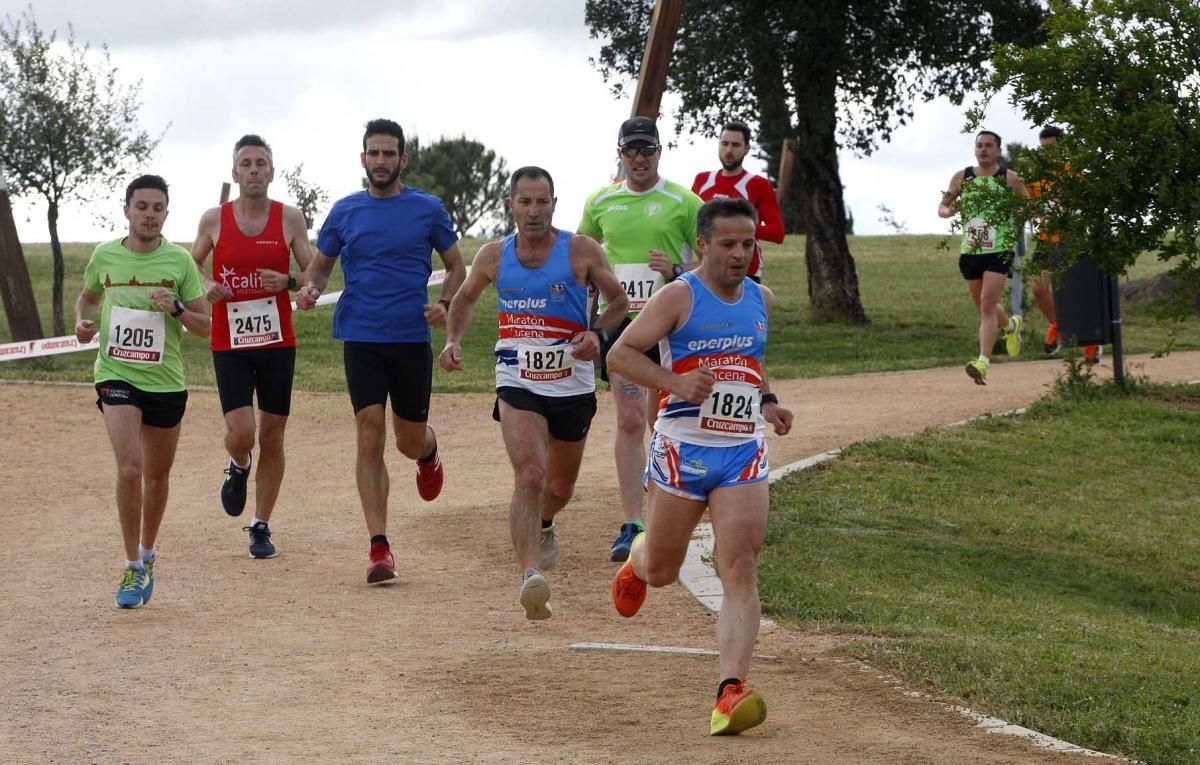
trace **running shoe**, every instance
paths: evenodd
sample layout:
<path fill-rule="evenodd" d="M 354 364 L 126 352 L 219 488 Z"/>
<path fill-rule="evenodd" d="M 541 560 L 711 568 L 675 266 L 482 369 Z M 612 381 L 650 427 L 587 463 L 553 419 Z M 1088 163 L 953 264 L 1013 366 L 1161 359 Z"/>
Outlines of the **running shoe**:
<path fill-rule="evenodd" d="M 986 385 L 989 369 L 989 365 L 980 359 L 973 359 L 966 364 L 966 373 L 979 385 Z"/>
<path fill-rule="evenodd" d="M 1010 318 L 1010 325 L 1012 329 L 1004 334 L 1005 345 L 1007 353 L 1010 357 L 1019 357 L 1023 346 L 1023 341 L 1021 335 L 1021 331 L 1023 327 L 1023 320 L 1021 316 L 1015 315 Z"/>
<path fill-rule="evenodd" d="M 767 715 L 766 704 L 757 692 L 745 687 L 744 683 L 726 685 L 713 710 L 710 725 L 710 735 L 736 735 L 763 722 Z"/>
<path fill-rule="evenodd" d="M 528 568 L 525 573 L 520 593 L 519 602 L 524 607 L 527 620 L 544 620 L 552 617 L 552 609 L 549 603 L 551 594 L 548 582 L 542 573 L 533 568 Z"/>
<path fill-rule="evenodd" d="M 1046 331 L 1043 347 L 1043 355 L 1049 357 L 1058 353 L 1061 347 L 1056 322 L 1051 322 Z"/>
<path fill-rule="evenodd" d="M 436 433 L 435 436 L 435 453 L 433 459 L 426 462 L 417 459 L 417 472 L 416 481 L 418 492 L 422 499 L 426 501 L 431 501 L 439 495 L 444 482 L 444 472 L 440 456 L 436 449 Z"/>
<path fill-rule="evenodd" d="M 390 545 L 383 542 L 373 542 L 371 547 L 367 578 L 369 584 L 385 583 L 396 579 L 395 561 L 390 549 Z"/>
<path fill-rule="evenodd" d="M 623 562 L 628 559 L 633 539 L 645 529 L 641 521 L 634 521 L 622 524 L 618 535 L 612 544 L 610 551 L 610 560 L 614 562 Z"/>
<path fill-rule="evenodd" d="M 541 529 L 538 567 L 543 570 L 549 570 L 557 565 L 559 558 L 559 542 L 556 530 L 556 526 L 553 522 L 550 526 Z"/>
<path fill-rule="evenodd" d="M 143 589 L 142 602 L 143 605 L 148 604 L 153 593 L 155 581 L 154 573 L 155 571 L 156 555 L 148 560 L 142 560 L 146 571 L 146 583 Z"/>
<path fill-rule="evenodd" d="M 268 559 L 277 556 L 277 550 L 272 541 L 272 536 L 269 526 L 266 522 L 260 521 L 242 529 L 249 532 L 249 557 L 253 559 Z"/>
<path fill-rule="evenodd" d="M 237 517 L 244 511 L 247 494 L 247 483 L 251 465 L 249 463 L 246 468 L 238 467 L 231 458 L 225 472 L 226 477 L 221 487 L 220 495 L 224 510 L 229 516 Z"/>
<path fill-rule="evenodd" d="M 126 567 L 120 580 L 115 600 L 117 607 L 125 609 L 139 608 L 148 601 L 147 587 L 152 592 L 152 584 L 145 569 Z"/>
<path fill-rule="evenodd" d="M 1095 365 L 1101 363 L 1103 351 L 1101 346 L 1097 345 L 1089 345 L 1085 347 L 1084 359 L 1084 363 L 1088 365 Z"/>
<path fill-rule="evenodd" d="M 625 617 L 632 617 L 639 611 L 645 600 L 647 592 L 647 583 L 634 573 L 632 560 L 627 558 L 614 577 L 611 584 L 611 598 L 618 612 Z M 639 545 L 645 534 L 640 531 L 632 542 Z"/>

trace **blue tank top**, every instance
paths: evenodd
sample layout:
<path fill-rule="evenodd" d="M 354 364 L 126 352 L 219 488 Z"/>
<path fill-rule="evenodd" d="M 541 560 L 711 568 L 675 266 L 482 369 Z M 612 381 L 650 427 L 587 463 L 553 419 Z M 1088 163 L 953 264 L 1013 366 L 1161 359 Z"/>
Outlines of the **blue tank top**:
<path fill-rule="evenodd" d="M 572 232 L 560 231 L 546 261 L 538 268 L 528 268 L 517 257 L 515 233 L 504 240 L 497 277 L 499 338 L 495 346 L 497 387 L 521 387 L 539 395 L 558 397 L 588 394 L 595 390 L 593 361 L 576 361 L 571 355 L 570 339 L 587 328 L 588 288 L 575 282 L 569 255 Z"/>
<path fill-rule="evenodd" d="M 743 281 L 741 297 L 730 304 L 714 295 L 694 272 L 685 272 L 679 279 L 691 290 L 692 306 L 686 322 L 659 343 L 663 366 L 680 375 L 705 366 L 714 373 L 715 383 L 712 395 L 701 405 L 692 404 L 671 394 L 662 397 L 655 429 L 667 437 L 688 443 L 715 446 L 734 446 L 762 436 L 765 430 L 760 401 L 767 328 L 766 306 L 759 286 L 748 278 Z"/>

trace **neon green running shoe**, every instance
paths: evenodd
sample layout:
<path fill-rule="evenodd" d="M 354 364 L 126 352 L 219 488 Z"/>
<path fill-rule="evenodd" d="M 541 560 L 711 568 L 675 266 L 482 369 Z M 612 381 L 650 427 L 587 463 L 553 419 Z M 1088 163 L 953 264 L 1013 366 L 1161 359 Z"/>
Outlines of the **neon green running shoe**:
<path fill-rule="evenodd" d="M 766 704 L 757 692 L 748 688 L 742 683 L 726 686 L 711 715 L 710 728 L 710 735 L 736 735 L 763 722 L 767 715 Z"/>
<path fill-rule="evenodd" d="M 1020 355 L 1023 345 L 1021 334 L 1023 326 L 1023 321 L 1022 316 L 1011 316 L 1012 331 L 1005 333 L 1004 338 L 1007 354 L 1014 358 Z"/>
<path fill-rule="evenodd" d="M 986 385 L 989 368 L 989 364 L 977 358 L 970 361 L 966 364 L 965 371 L 974 381 L 977 385 Z"/>

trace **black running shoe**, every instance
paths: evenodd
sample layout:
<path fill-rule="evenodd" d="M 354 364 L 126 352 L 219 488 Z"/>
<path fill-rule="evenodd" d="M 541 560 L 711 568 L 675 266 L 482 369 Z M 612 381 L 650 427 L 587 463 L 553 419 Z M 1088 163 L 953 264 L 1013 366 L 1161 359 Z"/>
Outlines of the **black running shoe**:
<path fill-rule="evenodd" d="M 249 463 L 246 468 L 240 468 L 230 459 L 228 466 L 225 470 L 226 477 L 222 485 L 220 493 L 222 505 L 227 514 L 234 517 L 241 515 L 244 510 L 247 496 L 247 484 L 251 466 Z"/>
<path fill-rule="evenodd" d="M 249 532 L 249 557 L 255 559 L 266 559 L 275 557 L 277 553 L 276 548 L 271 539 L 271 532 L 267 523 L 261 521 L 242 529 Z"/>

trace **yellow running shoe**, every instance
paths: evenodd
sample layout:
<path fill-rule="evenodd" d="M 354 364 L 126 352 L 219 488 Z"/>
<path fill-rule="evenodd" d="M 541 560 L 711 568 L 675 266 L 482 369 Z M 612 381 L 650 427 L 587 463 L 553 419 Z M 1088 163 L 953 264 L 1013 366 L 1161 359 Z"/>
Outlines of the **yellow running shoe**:
<path fill-rule="evenodd" d="M 966 372 L 974 381 L 977 385 L 986 385 L 989 368 L 989 364 L 981 359 L 976 358 L 967 363 L 965 368 Z"/>
<path fill-rule="evenodd" d="M 765 702 L 757 692 L 745 687 L 744 682 L 726 686 L 712 713 L 710 727 L 710 735 L 735 735 L 760 724 L 766 719 L 767 711 Z"/>
<path fill-rule="evenodd" d="M 1004 338 L 1007 354 L 1014 358 L 1020 355 L 1023 345 L 1021 334 L 1023 323 L 1022 316 L 1016 315 L 1011 317 L 1010 321 L 1011 331 L 1005 333 Z"/>

